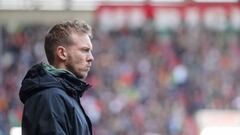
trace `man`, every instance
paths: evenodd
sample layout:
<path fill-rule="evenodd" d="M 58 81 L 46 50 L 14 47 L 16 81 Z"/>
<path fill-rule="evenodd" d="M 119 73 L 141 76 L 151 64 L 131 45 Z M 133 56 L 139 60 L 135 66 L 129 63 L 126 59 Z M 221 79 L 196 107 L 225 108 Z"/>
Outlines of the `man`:
<path fill-rule="evenodd" d="M 83 109 L 79 98 L 81 97 L 84 92 L 90 85 L 82 81 L 87 75 L 90 69 L 93 60 L 92 51 L 92 45 L 90 40 L 91 34 L 91 30 L 90 26 L 82 22 L 76 21 L 70 21 L 58 24 L 53 27 L 46 36 L 44 45 L 46 54 L 49 64 L 40 63 L 32 67 L 28 72 L 23 80 L 19 95 L 21 100 L 24 104 L 24 108 L 22 122 L 22 134 L 25 135 L 92 135 L 92 129 L 90 120 Z"/>

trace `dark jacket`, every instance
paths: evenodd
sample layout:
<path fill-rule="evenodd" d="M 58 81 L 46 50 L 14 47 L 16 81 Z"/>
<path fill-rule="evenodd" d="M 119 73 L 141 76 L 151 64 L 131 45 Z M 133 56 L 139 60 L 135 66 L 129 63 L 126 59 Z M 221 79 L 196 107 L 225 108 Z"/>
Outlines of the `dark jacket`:
<path fill-rule="evenodd" d="M 19 95 L 21 100 L 24 104 L 24 108 L 22 122 L 22 134 L 25 135 L 92 135 L 92 129 L 90 120 L 83 109 L 80 102 L 80 98 L 84 92 L 90 85 L 80 80 L 71 73 L 65 70 L 57 69 L 47 64 L 40 63 L 34 66 L 30 69 L 23 80 Z"/>

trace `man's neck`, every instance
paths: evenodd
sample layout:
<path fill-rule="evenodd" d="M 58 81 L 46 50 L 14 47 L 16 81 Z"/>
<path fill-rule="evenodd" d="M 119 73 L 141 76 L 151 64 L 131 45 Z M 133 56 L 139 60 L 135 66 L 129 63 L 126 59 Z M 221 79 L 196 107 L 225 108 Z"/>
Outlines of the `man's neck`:
<path fill-rule="evenodd" d="M 65 67 L 64 63 L 55 63 L 51 65 L 57 69 L 63 69 L 67 70 L 66 65 Z"/>

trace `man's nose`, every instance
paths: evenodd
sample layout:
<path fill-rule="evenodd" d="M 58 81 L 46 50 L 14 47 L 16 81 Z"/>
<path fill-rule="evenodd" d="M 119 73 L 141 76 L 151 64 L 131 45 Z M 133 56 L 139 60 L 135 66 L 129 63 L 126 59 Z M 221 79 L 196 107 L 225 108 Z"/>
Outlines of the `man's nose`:
<path fill-rule="evenodd" d="M 87 62 L 88 61 L 90 62 L 94 60 L 94 58 L 92 54 L 93 53 L 90 53 L 87 58 Z"/>

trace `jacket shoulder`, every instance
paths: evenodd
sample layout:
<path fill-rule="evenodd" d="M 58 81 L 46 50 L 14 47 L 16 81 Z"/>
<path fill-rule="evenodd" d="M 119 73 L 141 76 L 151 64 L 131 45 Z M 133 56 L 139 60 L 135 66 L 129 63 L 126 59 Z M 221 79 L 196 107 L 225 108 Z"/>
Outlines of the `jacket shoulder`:
<path fill-rule="evenodd" d="M 57 88 L 50 88 L 39 92 L 30 97 L 26 102 L 24 106 L 25 109 L 29 109 L 31 110 L 35 108 L 42 109 L 46 110 L 46 109 L 50 111 L 50 112 L 57 113 L 64 112 L 67 110 L 72 108 L 74 104 L 74 99 L 67 94 L 64 90 Z"/>
<path fill-rule="evenodd" d="M 40 134 L 53 135 L 64 134 L 68 132 L 69 130 L 70 125 L 66 125 L 71 118 L 68 114 L 71 114 L 73 110 L 72 102 L 71 97 L 68 96 L 63 90 L 56 88 L 51 88 L 43 91 L 41 91 L 30 97 L 26 102 L 24 106 L 24 109 L 22 121 L 22 125 L 23 133 L 25 133 L 25 135 L 30 135 L 40 133 Z"/>

